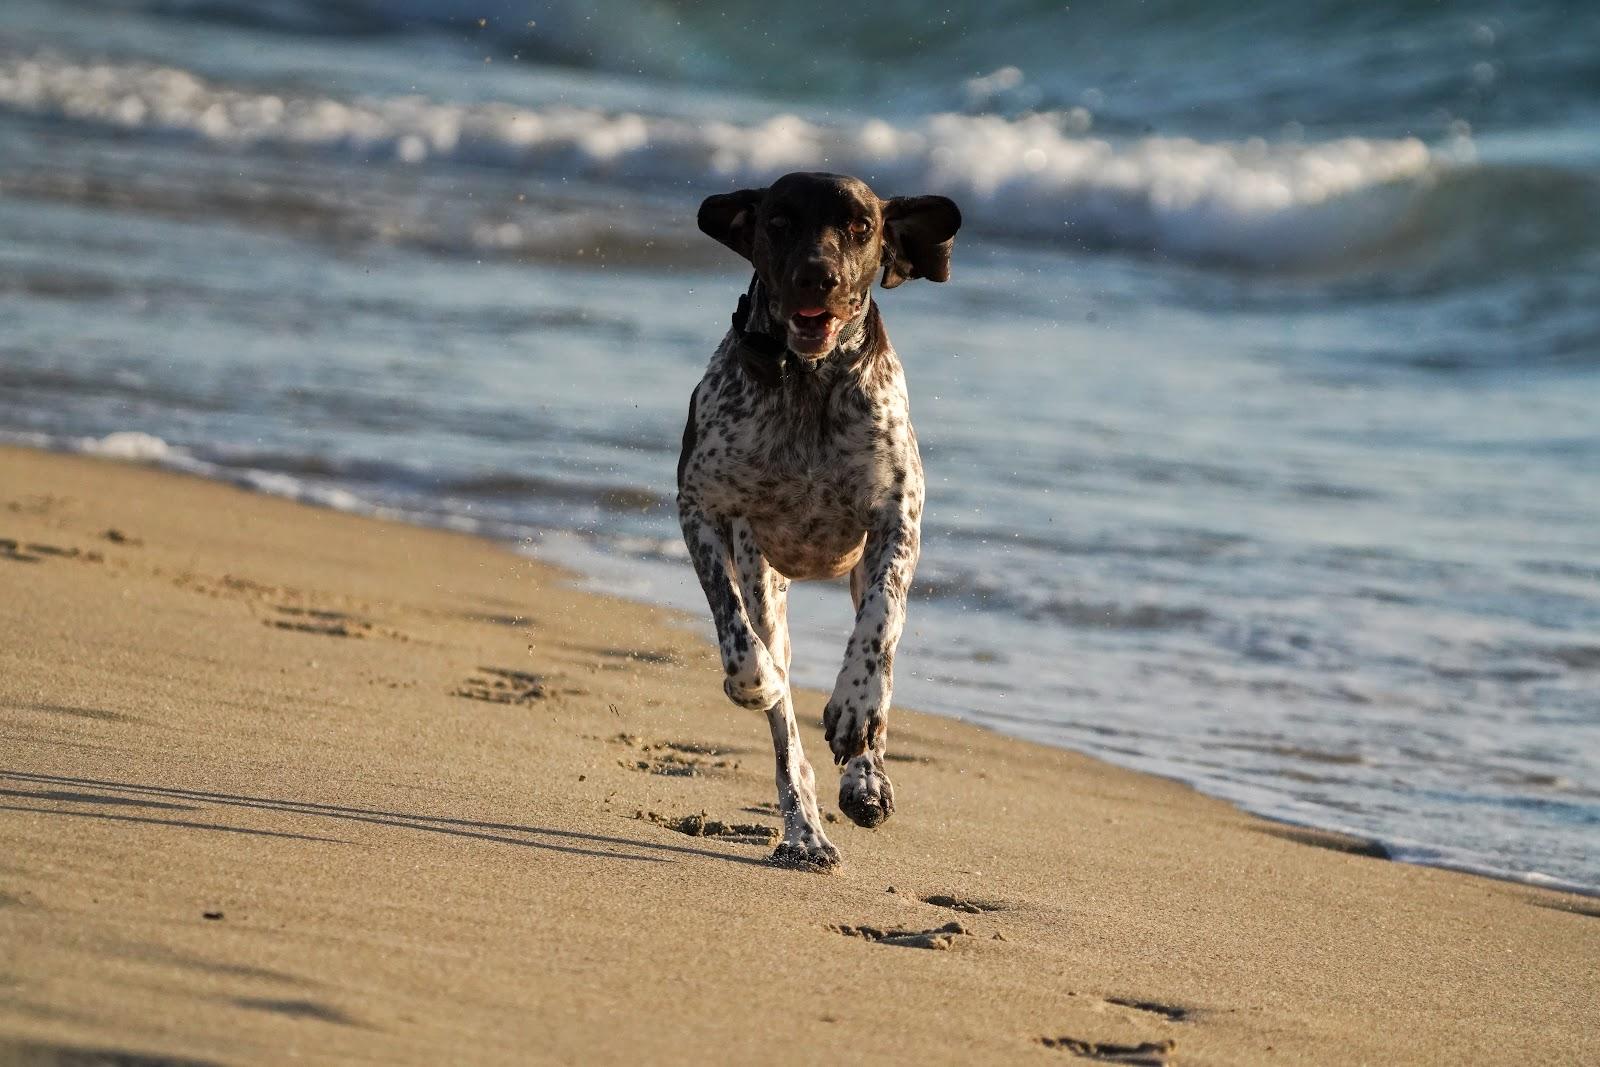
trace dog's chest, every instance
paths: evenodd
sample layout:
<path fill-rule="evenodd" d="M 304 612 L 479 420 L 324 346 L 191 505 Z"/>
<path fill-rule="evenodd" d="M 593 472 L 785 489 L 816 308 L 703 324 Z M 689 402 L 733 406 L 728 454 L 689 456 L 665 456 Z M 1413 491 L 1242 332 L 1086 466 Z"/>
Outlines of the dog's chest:
<path fill-rule="evenodd" d="M 715 475 L 707 489 L 728 510 L 750 519 L 783 519 L 798 526 L 831 521 L 862 525 L 879 492 L 885 449 L 870 406 L 865 409 L 848 397 L 832 397 L 827 404 L 784 405 L 772 400 L 756 404 L 746 417 L 726 425 L 721 437 L 721 456 L 710 456 Z M 708 452 L 719 447 L 713 438 Z"/>
<path fill-rule="evenodd" d="M 848 571 L 859 559 L 875 505 L 883 493 L 878 457 L 869 437 L 850 427 L 836 427 L 810 441 L 801 438 L 756 440 L 745 454 L 741 476 L 733 479 L 747 488 L 737 507 L 750 526 L 758 548 L 779 572 L 796 579 L 828 578 Z"/>
<path fill-rule="evenodd" d="M 744 517 L 772 532 L 771 540 L 782 534 L 833 542 L 846 538 L 858 540 L 883 502 L 918 468 L 903 389 L 891 378 L 878 390 L 854 381 L 794 385 L 778 391 L 734 389 L 726 379 L 702 393 L 703 430 L 690 469 L 696 495 L 708 509 L 725 517 Z"/>

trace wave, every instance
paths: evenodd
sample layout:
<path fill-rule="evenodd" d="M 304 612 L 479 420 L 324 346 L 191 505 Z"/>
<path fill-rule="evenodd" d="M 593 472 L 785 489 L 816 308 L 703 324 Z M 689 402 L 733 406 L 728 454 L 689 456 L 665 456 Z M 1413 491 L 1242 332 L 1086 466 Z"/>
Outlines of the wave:
<path fill-rule="evenodd" d="M 148 464 L 233 484 L 267 494 L 353 513 L 400 518 L 403 512 L 377 506 L 341 486 L 320 483 L 269 470 L 236 469 L 202 458 L 190 450 L 171 445 L 164 438 L 141 431 L 116 431 L 101 437 L 72 437 L 35 433 L 0 431 L 0 442 L 35 448 L 74 452 L 128 462 Z"/>
<path fill-rule="evenodd" d="M 638 486 L 499 472 L 466 474 L 430 472 L 402 462 L 337 458 L 314 454 L 270 452 L 229 445 L 181 446 L 144 431 L 120 430 L 98 437 L 0 430 L 0 444 L 73 452 L 162 467 L 229 483 L 268 494 L 355 513 L 380 515 L 515 539 L 538 524 L 541 516 L 530 513 L 519 522 L 517 507 L 484 509 L 483 504 L 503 503 L 589 509 L 612 514 L 636 514 L 664 509 L 667 498 L 660 492 Z"/>
<path fill-rule="evenodd" d="M 668 501 L 661 493 L 641 486 L 563 479 L 547 475 L 499 471 L 470 473 L 429 471 L 403 462 L 260 450 L 232 445 L 183 446 L 143 431 L 123 430 L 97 437 L 0 430 L 0 443 L 74 452 L 153 465 L 226 482 L 260 492 L 341 510 L 469 531 L 519 541 L 551 520 L 540 508 L 550 504 L 570 515 L 573 507 L 617 516 L 664 511 Z M 916 581 L 915 594 L 919 599 L 1077 628 L 1114 631 L 1148 631 L 1201 628 L 1215 620 L 1200 606 L 1096 601 L 1018 585 L 1006 577 L 928 565 Z M 612 552 L 639 558 L 681 560 L 683 552 L 678 539 L 597 527 L 580 535 Z"/>
<path fill-rule="evenodd" d="M 925 108 L 995 108 L 1004 113 L 1085 103 L 1131 131 L 1153 122 L 1168 128 L 1274 129 L 1286 122 L 1405 129 L 1405 120 L 1540 123 L 1570 111 L 1592 117 L 1600 62 L 1583 34 L 1573 32 L 1572 5 L 1553 0 L 1494 6 L 1436 3 L 1357 5 L 1341 0 L 1315 0 L 1282 11 L 1232 0 L 1198 6 L 1189 0 L 1149 0 L 1138 5 L 1065 5 L 1044 0 L 925 4 L 817 2 L 796 6 L 737 0 L 708 5 L 687 0 L 583 0 L 118 0 L 117 7 L 172 21 L 315 39 L 430 36 L 471 63 L 492 57 L 619 76 L 815 100 L 898 99 Z"/>
<path fill-rule="evenodd" d="M 828 123 L 789 113 L 745 124 L 562 105 L 526 107 L 501 102 L 446 103 L 415 96 L 346 99 L 219 85 L 180 68 L 130 62 L 81 62 L 48 53 L 0 58 L 0 108 L 42 119 L 97 124 L 121 130 L 193 137 L 215 145 L 292 153 L 319 150 L 374 165 L 415 166 L 434 160 L 655 187 L 672 184 L 705 190 L 764 182 L 788 170 L 823 168 L 860 174 L 886 193 L 941 192 L 958 198 L 974 227 L 997 236 L 1079 247 L 1131 248 L 1186 259 L 1264 266 L 1345 260 L 1393 238 L 1450 164 L 1418 139 L 1345 138 L 1320 143 L 1202 142 L 1186 138 L 1151 137 L 1121 140 L 1089 135 L 1090 117 L 1080 109 L 1009 118 L 944 112 L 898 125 L 880 118 Z"/>
<path fill-rule="evenodd" d="M 1205 609 L 1190 605 L 1173 605 L 1143 601 L 1131 603 L 1092 600 L 1057 593 L 1041 586 L 1015 582 L 1014 577 L 999 573 L 986 574 L 925 560 L 912 591 L 919 600 L 1006 614 L 1033 621 L 1042 621 L 1073 628 L 1130 631 L 1197 629 L 1212 621 L 1212 616 Z"/>

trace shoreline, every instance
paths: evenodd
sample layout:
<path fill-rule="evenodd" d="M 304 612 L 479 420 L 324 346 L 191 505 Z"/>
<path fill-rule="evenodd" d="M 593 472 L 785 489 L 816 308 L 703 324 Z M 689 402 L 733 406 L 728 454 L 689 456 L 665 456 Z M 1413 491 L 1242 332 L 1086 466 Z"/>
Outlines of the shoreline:
<path fill-rule="evenodd" d="M 1585 1013 L 1563 1009 L 1599 998 L 1600 910 L 1590 898 L 1413 864 L 1373 863 L 1356 840 L 1260 819 L 1177 783 L 946 717 L 896 709 L 889 742 L 901 811 L 878 832 L 830 822 L 846 866 L 832 877 L 764 867 L 772 788 L 765 726 L 722 699 L 712 651 L 670 611 L 572 589 L 564 572 L 478 537 L 362 517 L 125 462 L 0 446 L 0 572 L 7 580 L 0 682 L 5 817 L 0 827 L 0 1061 L 63 1062 L 89 1048 L 221 1062 L 270 1062 L 290 1045 L 321 1059 L 361 1055 L 421 1063 L 469 1045 L 483 1061 L 700 1057 L 704 1051 L 802 1061 L 832 1054 L 946 1062 L 981 1057 L 1055 1062 L 1072 1049 L 1145 1048 L 1145 1063 L 1564 1060 L 1599 1048 Z M 819 694 L 800 693 L 803 742 L 817 763 Z M 824 808 L 833 810 L 834 771 L 817 765 Z M 796 1034 L 774 1045 L 769 1018 Z"/>
<path fill-rule="evenodd" d="M 296 480 L 245 477 L 232 468 L 192 457 L 162 440 L 139 431 L 121 431 L 102 438 L 55 438 L 40 434 L 0 434 L 0 449 L 14 448 L 142 465 L 300 504 L 418 528 L 464 534 L 569 575 L 574 587 L 594 595 L 614 597 L 638 605 L 682 614 L 683 609 L 664 600 L 628 592 L 575 564 L 553 559 L 527 541 L 484 526 L 480 519 L 457 523 L 422 512 L 376 504 L 338 487 L 305 486 Z M 988 722 L 963 716 L 959 711 L 934 709 L 927 712 L 1011 738 L 1081 755 L 1134 773 L 1166 780 L 1227 804 L 1246 815 L 1346 844 L 1349 851 L 1402 864 L 1438 869 L 1494 881 L 1600 900 L 1600 884 L 1592 886 L 1537 872 L 1499 870 L 1446 859 L 1413 858 L 1384 838 L 1316 821 L 1300 820 L 1206 788 L 1178 774 L 1122 763 L 1097 752 L 1056 743 L 1006 728 L 1003 722 Z M 1414 846 L 1425 851 L 1434 847 L 1420 842 Z M 825 686 L 813 685 L 805 688 L 820 692 Z M 696 617 L 685 620 L 692 628 Z"/>

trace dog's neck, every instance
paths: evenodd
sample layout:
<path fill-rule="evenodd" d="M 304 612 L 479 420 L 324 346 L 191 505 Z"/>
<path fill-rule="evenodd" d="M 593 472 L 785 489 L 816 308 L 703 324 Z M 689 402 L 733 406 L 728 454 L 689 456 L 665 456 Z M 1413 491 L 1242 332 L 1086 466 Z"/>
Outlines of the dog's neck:
<path fill-rule="evenodd" d="M 781 385 L 790 375 L 813 373 L 828 365 L 852 367 L 859 363 L 868 342 L 867 323 L 873 308 L 870 292 L 858 312 L 841 327 L 839 339 L 832 350 L 822 357 L 810 358 L 788 351 L 786 326 L 774 320 L 769 312 L 766 289 L 757 273 L 732 316 L 732 326 L 738 338 L 736 353 L 746 374 L 759 384 L 770 387 Z"/>

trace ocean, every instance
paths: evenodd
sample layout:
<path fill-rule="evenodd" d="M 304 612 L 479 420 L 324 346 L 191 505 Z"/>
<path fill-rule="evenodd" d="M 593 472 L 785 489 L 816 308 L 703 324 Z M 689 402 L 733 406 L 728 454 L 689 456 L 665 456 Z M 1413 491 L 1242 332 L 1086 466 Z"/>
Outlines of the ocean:
<path fill-rule="evenodd" d="M 1375 838 L 1396 858 L 1600 894 L 1600 9 L 1587 2 L 1214 4 L 919 4 L 459 3 L 446 0 L 6 0 L 0 18 L 0 441 L 141 459 L 312 502 L 477 532 L 574 568 L 594 588 L 705 613 L 675 527 L 674 470 L 687 399 L 748 278 L 744 265 L 693 226 L 699 199 L 803 168 L 856 173 L 885 196 L 943 192 L 964 209 L 952 280 L 877 294 L 907 374 L 930 487 L 921 564 L 899 662 L 897 700 L 1179 780 L 1269 817 Z M 829 688 L 851 618 L 844 589 L 824 584 L 795 597 L 796 680 Z"/>

